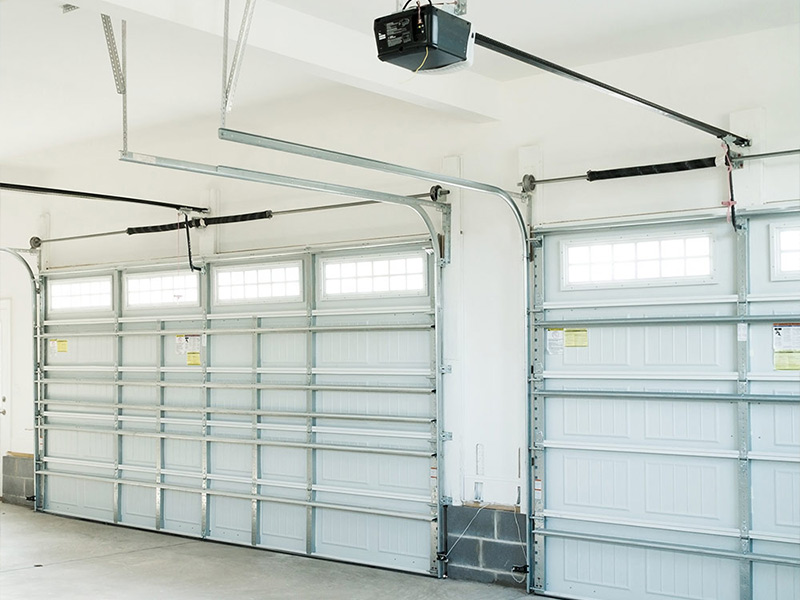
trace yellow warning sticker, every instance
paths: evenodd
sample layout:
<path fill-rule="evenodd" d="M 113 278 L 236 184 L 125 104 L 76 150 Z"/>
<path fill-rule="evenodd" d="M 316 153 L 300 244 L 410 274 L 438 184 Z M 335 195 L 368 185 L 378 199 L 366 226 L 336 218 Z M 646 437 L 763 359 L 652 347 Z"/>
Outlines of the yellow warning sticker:
<path fill-rule="evenodd" d="M 67 353 L 68 351 L 68 341 L 66 340 L 60 339 L 56 341 L 57 352 L 60 353 Z"/>
<path fill-rule="evenodd" d="M 564 329 L 564 347 L 588 347 L 588 329 Z"/>
<path fill-rule="evenodd" d="M 774 370 L 800 370 L 800 323 L 773 323 L 773 364 Z"/>
<path fill-rule="evenodd" d="M 800 351 L 777 351 L 773 353 L 774 361 L 774 370 L 800 370 Z"/>
<path fill-rule="evenodd" d="M 187 366 L 201 366 L 200 352 L 187 352 L 186 354 Z"/>

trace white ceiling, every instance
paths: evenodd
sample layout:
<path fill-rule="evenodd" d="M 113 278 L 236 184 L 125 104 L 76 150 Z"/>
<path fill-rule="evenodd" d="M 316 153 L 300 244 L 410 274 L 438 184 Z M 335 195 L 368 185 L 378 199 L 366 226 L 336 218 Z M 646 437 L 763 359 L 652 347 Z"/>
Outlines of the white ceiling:
<path fill-rule="evenodd" d="M 118 38 L 121 18 L 127 19 L 131 127 L 214 114 L 219 110 L 222 0 L 70 0 L 81 8 L 63 15 L 59 0 L 0 0 L 0 167 L 14 156 L 120 131 L 120 100 L 115 91 L 98 12 L 112 14 Z M 346 85 L 393 96 L 477 120 L 493 118 L 493 100 L 506 81 L 537 74 L 532 68 L 478 48 L 473 70 L 444 78 L 426 78 L 408 83 L 408 73 L 376 60 L 372 38 L 373 19 L 396 11 L 396 0 L 258 0 L 241 82 L 236 95 L 237 105 L 263 103 L 335 85 Z M 796 0 L 673 0 L 666 2 L 574 0 L 468 0 L 467 16 L 478 32 L 569 67 L 578 66 L 800 22 L 800 3 Z M 235 38 L 242 0 L 233 0 L 231 33 Z"/>
<path fill-rule="evenodd" d="M 463 17 L 472 22 L 477 32 L 568 67 L 595 63 L 723 37 L 800 22 L 800 3 L 796 0 L 670 0 L 663 2 L 640 0 L 467 0 L 467 14 Z M 357 31 L 371 31 L 373 19 L 396 11 L 396 0 L 272 0 L 274 2 Z M 479 49 L 473 69 L 486 76 L 505 81 L 530 75 L 532 68 Z"/>
<path fill-rule="evenodd" d="M 116 92 L 99 12 L 85 7 L 64 14 L 58 0 L 0 0 L 0 160 L 41 148 L 43 143 L 53 147 L 121 130 L 121 98 Z M 121 10 L 114 6 L 96 2 L 101 10 L 127 18 L 127 39 L 130 121 L 132 127 L 212 113 L 219 110 L 221 67 L 221 43 L 219 37 L 171 22 Z M 239 102 L 268 101 L 282 96 L 301 93 L 319 87 L 323 82 L 295 70 L 284 60 L 275 57 L 269 64 L 269 77 L 249 77 L 237 95 Z M 113 20 L 117 41 L 122 36 L 119 16 Z M 257 63 L 259 58 L 253 53 L 247 60 Z"/>

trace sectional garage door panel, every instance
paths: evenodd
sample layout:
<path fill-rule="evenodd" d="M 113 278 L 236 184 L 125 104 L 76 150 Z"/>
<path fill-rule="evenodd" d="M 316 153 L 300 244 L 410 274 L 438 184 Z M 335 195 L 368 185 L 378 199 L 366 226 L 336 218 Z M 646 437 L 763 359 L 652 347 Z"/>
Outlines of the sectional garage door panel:
<path fill-rule="evenodd" d="M 546 543 L 548 566 L 547 576 L 551 586 L 558 589 L 567 597 L 594 598 L 600 600 L 661 600 L 665 598 L 710 599 L 735 598 L 738 593 L 738 562 L 710 557 L 697 557 L 681 553 L 652 550 L 580 540 L 550 538 Z"/>
<path fill-rule="evenodd" d="M 781 248 L 781 231 L 800 231 L 800 217 L 791 215 L 778 222 L 768 216 L 750 217 L 738 233 L 726 222 L 707 222 L 675 226 L 641 225 L 546 233 L 534 253 L 535 304 L 532 486 L 534 509 L 533 589 L 537 593 L 575 598 L 741 598 L 800 598 L 797 574 L 800 562 L 800 374 L 791 357 L 776 356 L 776 327 L 792 327 L 800 318 L 800 274 L 775 262 L 793 265 L 794 238 Z"/>
<path fill-rule="evenodd" d="M 431 255 L 418 245 L 275 259 L 268 257 L 208 265 L 200 276 L 186 271 L 117 269 L 89 276 L 81 272 L 48 276 L 44 334 L 39 342 L 46 356 L 41 378 L 38 473 L 43 510 L 186 535 L 424 573 L 436 573 L 438 506 L 435 317 Z"/>

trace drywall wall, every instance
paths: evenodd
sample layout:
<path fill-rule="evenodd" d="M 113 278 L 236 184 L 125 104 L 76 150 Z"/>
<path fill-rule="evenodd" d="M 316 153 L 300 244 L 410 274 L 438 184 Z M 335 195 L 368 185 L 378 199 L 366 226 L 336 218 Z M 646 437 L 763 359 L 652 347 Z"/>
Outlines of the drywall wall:
<path fill-rule="evenodd" d="M 537 177 L 575 175 L 583 171 L 716 155 L 721 149 L 715 138 L 549 74 L 507 83 L 503 120 L 478 124 L 342 86 L 265 106 L 236 106 L 228 126 L 436 171 L 460 172 L 463 176 L 512 189 L 529 165 Z M 453 194 L 453 263 L 444 270 L 445 358 L 453 372 L 445 376 L 445 429 L 454 433 L 446 446 L 445 492 L 457 502 L 475 500 L 476 482 L 482 488 L 480 500 L 508 505 L 524 500 L 525 382 L 521 238 L 509 211 L 497 198 L 467 191 Z M 583 72 L 707 121 L 754 136 L 758 151 L 800 147 L 800 80 L 800 33 L 796 27 L 786 27 L 585 67 Z M 2 164 L 2 179 L 214 206 L 219 214 L 340 202 L 337 198 L 116 162 L 118 135 L 19 157 Z M 643 214 L 719 212 L 728 192 L 724 169 L 713 170 L 607 182 L 558 184 L 537 189 L 532 200 L 534 225 Z M 431 184 L 217 141 L 215 116 L 130 131 L 130 150 L 177 158 L 237 166 L 399 193 L 423 193 Z M 405 208 L 380 206 L 287 218 L 195 233 L 200 254 L 423 233 L 419 218 Z M 63 236 L 171 221 L 174 211 L 0 193 L 0 245 L 24 246 L 31 235 Z M 183 255 L 185 248 L 178 234 L 133 237 L 121 236 L 50 246 L 44 264 L 56 267 L 104 261 L 121 262 Z M 741 206 L 800 202 L 800 159 L 790 156 L 734 173 Z M 14 299 L 15 373 L 27 373 L 29 350 L 23 329 L 27 316 L 21 275 L 5 262 L 0 263 L 0 296 Z M 12 451 L 32 452 L 30 388 L 20 381 L 12 399 L 13 422 Z"/>
<path fill-rule="evenodd" d="M 0 455 L 10 450 L 22 453 L 32 453 L 34 444 L 33 419 L 33 376 L 34 372 L 33 355 L 33 315 L 31 281 L 28 271 L 16 258 L 4 252 L 0 256 L 0 299 L 5 300 L 11 329 L 3 332 L 3 346 L 0 350 L 3 360 L 10 360 L 9 379 L 4 386 L 8 395 L 3 407 L 6 411 L 0 418 L 7 420 L 2 431 L 3 437 L 0 441 Z M 25 229 L 38 226 L 38 216 L 31 213 L 28 207 L 19 203 L 9 204 L 4 199 L 0 199 L 0 246 L 26 249 Z M 36 265 L 35 255 L 23 253 L 21 255 L 35 271 Z"/>

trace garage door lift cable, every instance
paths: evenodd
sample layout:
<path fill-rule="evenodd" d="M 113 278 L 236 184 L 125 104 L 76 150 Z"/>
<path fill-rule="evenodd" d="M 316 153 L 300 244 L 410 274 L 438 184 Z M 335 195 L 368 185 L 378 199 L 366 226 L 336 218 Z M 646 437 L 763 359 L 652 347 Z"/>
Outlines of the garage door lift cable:
<path fill-rule="evenodd" d="M 728 200 L 723 202 L 723 206 L 728 206 L 728 220 L 731 224 L 734 230 L 737 231 L 741 229 L 741 225 L 737 224 L 736 217 L 733 179 L 732 175 L 733 169 L 733 164 L 731 160 L 731 151 L 730 146 L 727 142 L 723 141 L 723 146 L 725 150 L 724 161 L 727 173 L 728 193 L 729 195 Z"/>
<path fill-rule="evenodd" d="M 188 260 L 189 266 L 191 271 L 202 271 L 202 267 L 198 267 L 193 264 L 191 246 L 191 239 L 190 234 L 189 219 L 188 215 L 184 213 L 184 221 L 186 234 L 187 250 Z"/>

